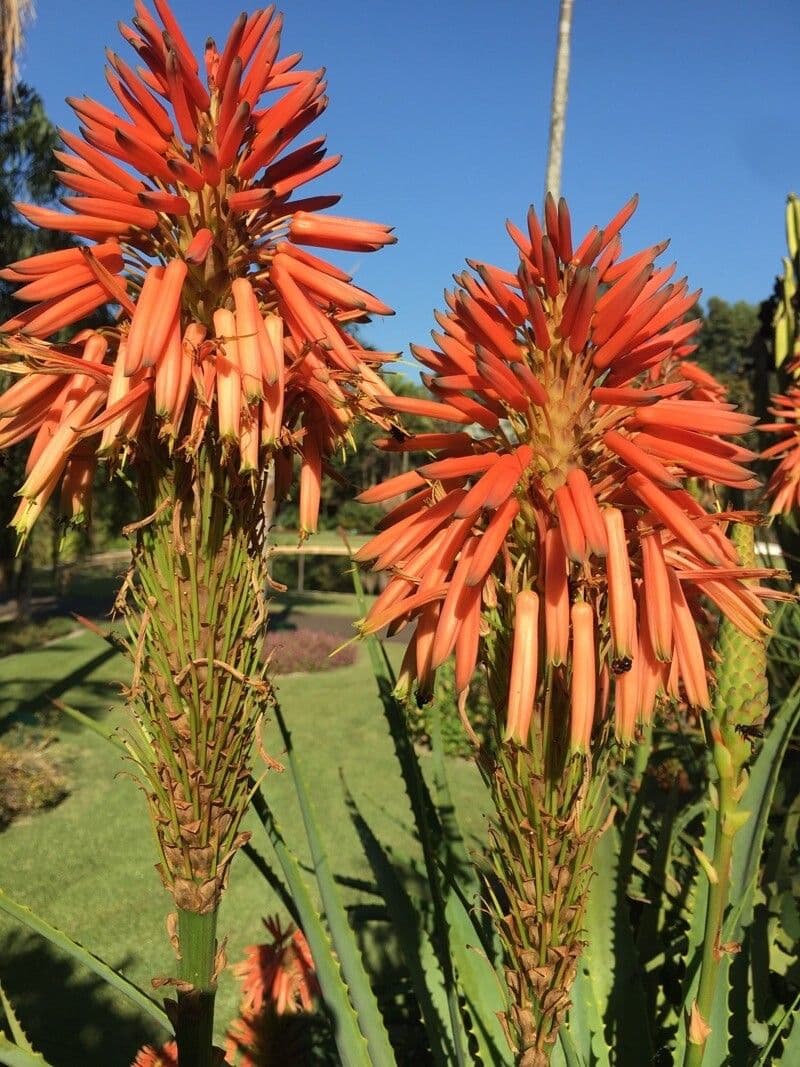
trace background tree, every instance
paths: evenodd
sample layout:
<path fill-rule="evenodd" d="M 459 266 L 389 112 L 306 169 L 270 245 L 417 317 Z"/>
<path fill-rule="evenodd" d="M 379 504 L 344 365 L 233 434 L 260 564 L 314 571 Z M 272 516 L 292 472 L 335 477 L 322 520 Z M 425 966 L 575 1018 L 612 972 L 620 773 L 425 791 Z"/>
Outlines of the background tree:
<path fill-rule="evenodd" d="M 0 111 L 0 264 L 4 266 L 8 263 L 52 248 L 65 247 L 69 242 L 57 232 L 34 229 L 22 220 L 14 208 L 14 202 L 20 199 L 37 203 L 50 203 L 56 198 L 59 187 L 53 172 L 53 149 L 57 146 L 58 135 L 45 113 L 41 99 L 31 88 L 21 83 L 14 90 L 12 108 Z M 33 544 L 26 550 L 19 564 L 15 565 L 16 537 L 8 524 L 17 506 L 16 487 L 21 484 L 29 443 L 24 443 L 7 451 L 0 472 L 0 593 L 14 590 L 18 595 L 18 611 L 23 617 L 28 611 Z M 19 306 L 11 298 L 12 284 L 0 279 L 0 322 L 7 320 Z M 0 7 L 5 14 L 8 3 L 4 0 Z"/>
<path fill-rule="evenodd" d="M 0 79 L 6 110 L 10 110 L 13 104 L 14 87 L 17 74 L 17 56 L 21 46 L 25 24 L 33 13 L 33 0 L 0 0 Z"/>
<path fill-rule="evenodd" d="M 715 375 L 728 390 L 732 401 L 748 412 L 754 412 L 754 399 L 752 371 L 760 343 L 760 324 L 759 307 L 744 301 L 728 302 L 713 295 L 708 301 L 706 309 L 698 307 L 691 312 L 689 317 L 701 316 L 704 324 L 699 337 L 699 348 L 694 358 L 706 369 Z"/>

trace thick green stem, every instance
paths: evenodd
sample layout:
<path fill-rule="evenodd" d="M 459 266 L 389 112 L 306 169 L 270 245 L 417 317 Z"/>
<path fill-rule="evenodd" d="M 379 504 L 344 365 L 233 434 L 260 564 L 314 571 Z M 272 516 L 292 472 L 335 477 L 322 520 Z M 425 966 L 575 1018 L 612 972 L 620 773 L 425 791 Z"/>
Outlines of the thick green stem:
<path fill-rule="evenodd" d="M 180 957 L 178 977 L 192 988 L 178 993 L 178 1014 L 176 1028 L 179 1067 L 213 1067 L 213 1029 L 216 986 L 215 969 L 217 909 L 203 915 L 178 909 L 178 933 Z"/>

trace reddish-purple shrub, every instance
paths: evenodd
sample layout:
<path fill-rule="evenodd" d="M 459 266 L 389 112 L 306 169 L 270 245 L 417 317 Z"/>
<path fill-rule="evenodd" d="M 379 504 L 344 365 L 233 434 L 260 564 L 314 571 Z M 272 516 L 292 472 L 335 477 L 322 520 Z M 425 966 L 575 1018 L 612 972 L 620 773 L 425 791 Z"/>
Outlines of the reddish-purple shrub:
<path fill-rule="evenodd" d="M 265 644 L 265 653 L 270 656 L 271 673 L 281 675 L 299 672 L 317 672 L 352 665 L 356 657 L 356 648 L 352 645 L 346 645 L 332 658 L 331 654 L 341 643 L 341 639 L 325 632 L 302 628 L 268 633 Z"/>

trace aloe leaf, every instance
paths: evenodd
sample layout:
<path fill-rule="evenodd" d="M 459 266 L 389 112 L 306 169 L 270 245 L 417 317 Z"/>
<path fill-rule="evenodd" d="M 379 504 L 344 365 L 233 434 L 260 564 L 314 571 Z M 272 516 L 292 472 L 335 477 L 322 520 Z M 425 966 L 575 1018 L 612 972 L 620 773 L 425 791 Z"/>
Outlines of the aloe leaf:
<path fill-rule="evenodd" d="M 751 769 L 747 788 L 740 804 L 740 809 L 751 813 L 749 819 L 735 837 L 734 842 L 731 883 L 737 903 L 728 915 L 724 928 L 724 941 L 740 940 L 742 929 L 752 921 L 754 893 L 758 880 L 764 837 L 781 767 L 788 743 L 800 718 L 800 685 L 796 684 L 773 719 L 758 756 Z"/>
<path fill-rule="evenodd" d="M 433 909 L 433 942 L 444 977 L 456 1063 L 460 1067 L 466 1067 L 466 1052 L 456 988 L 453 978 L 446 913 L 447 904 L 443 896 L 439 868 L 451 871 L 460 864 L 462 868 L 470 866 L 463 844 L 460 855 L 455 847 L 458 837 L 446 835 L 423 774 L 406 726 L 404 710 L 393 695 L 394 675 L 382 642 L 374 635 L 369 635 L 366 640 L 376 682 L 419 838 Z M 362 610 L 364 606 L 363 589 L 357 565 L 353 562 L 352 573 L 355 592 Z"/>
<path fill-rule="evenodd" d="M 683 1063 L 688 1036 L 689 1013 L 697 994 L 708 903 L 709 879 L 702 869 L 698 870 L 688 902 L 689 925 L 687 931 L 686 970 L 683 986 L 673 1063 L 678 1064 Z M 704 831 L 700 848 L 705 857 L 711 857 L 714 849 L 714 820 L 711 812 L 707 810 L 704 820 Z"/>
<path fill-rule="evenodd" d="M 59 711 L 83 727 L 93 732 L 118 749 L 124 754 L 128 756 L 128 749 L 116 732 L 108 731 L 93 718 L 77 709 L 66 704 L 59 699 L 51 699 L 50 703 Z"/>
<path fill-rule="evenodd" d="M 622 854 L 623 840 L 617 828 L 612 825 L 597 843 L 593 864 L 595 873 L 588 899 L 585 922 L 587 943 L 579 963 L 569 1017 L 570 1032 L 584 1060 L 603 1066 L 612 1063 L 612 1047 L 619 1062 L 634 1062 L 637 1056 L 647 1063 L 652 1055 L 651 1040 L 647 1025 L 647 1007 L 642 989 L 639 962 L 628 913 L 626 890 L 630 869 L 627 855 Z"/>
<path fill-rule="evenodd" d="M 444 751 L 441 735 L 441 726 L 438 707 L 431 713 L 431 746 L 433 781 L 435 793 L 436 808 L 439 816 L 442 834 L 441 849 L 442 855 L 441 859 L 458 883 L 464 895 L 471 901 L 478 898 L 480 894 L 480 885 L 475 866 L 470 860 L 465 841 L 459 824 L 446 770 Z"/>
<path fill-rule="evenodd" d="M 301 927 L 309 945 L 324 1002 L 333 1019 L 335 1041 L 344 1067 L 373 1067 L 366 1040 L 362 1032 L 328 934 L 312 901 L 296 858 L 289 848 L 260 790 L 253 793 L 253 807 L 271 842 L 289 888 L 299 917 Z"/>
<path fill-rule="evenodd" d="M 0 1033 L 0 1063 L 8 1067 L 52 1067 L 40 1054 L 16 1045 Z"/>
<path fill-rule="evenodd" d="M 483 946 L 472 918 L 464 902 L 457 891 L 450 891 L 446 901 L 446 918 L 451 934 L 449 945 L 459 982 L 459 989 L 466 1002 L 467 1009 L 472 1025 L 472 1034 L 477 1045 L 480 1062 L 488 1067 L 499 1067 L 513 1064 L 514 1058 L 499 1019 L 507 1008 L 504 988 Z"/>
<path fill-rule="evenodd" d="M 1 983 L 0 984 L 0 1004 L 2 1007 L 14 1042 L 21 1050 L 31 1053 L 35 1052 L 17 1017 Z"/>
<path fill-rule="evenodd" d="M 0 909 L 28 927 L 101 978 L 135 1004 L 165 1029 L 171 1031 L 171 1025 L 163 1009 L 141 989 L 83 946 L 58 929 L 36 915 L 28 908 L 17 903 L 0 889 Z"/>
<path fill-rule="evenodd" d="M 581 1056 L 570 1031 L 568 1023 L 564 1023 L 559 1029 L 558 1036 L 551 1057 L 551 1067 L 588 1067 L 590 1061 Z"/>
<path fill-rule="evenodd" d="M 783 1042 L 783 1051 L 780 1062 L 789 1067 L 794 1064 L 800 1062 L 800 994 L 798 994 L 792 1004 L 787 1010 L 780 1021 L 774 1028 L 768 1041 L 759 1052 L 759 1056 L 754 1062 L 753 1067 L 764 1067 L 774 1061 L 771 1056 L 773 1048 L 781 1033 L 790 1021 L 791 1029 Z"/>
<path fill-rule="evenodd" d="M 352 795 L 347 790 L 346 797 L 353 822 L 385 903 L 425 1026 L 434 1063 L 441 1065 L 452 1063 L 455 1055 L 446 1020 L 448 1016 L 448 1005 L 445 993 L 443 975 L 427 932 L 423 927 L 420 910 L 414 906 L 385 850 L 358 808 Z"/>
<path fill-rule="evenodd" d="M 353 931 L 349 924 L 325 847 L 323 843 L 299 759 L 280 707 L 276 702 L 273 709 L 285 746 L 305 829 L 318 886 L 327 923 L 358 1018 L 359 1025 L 367 1041 L 373 1067 L 382 1067 L 396 1062 L 375 995 L 371 987 Z"/>

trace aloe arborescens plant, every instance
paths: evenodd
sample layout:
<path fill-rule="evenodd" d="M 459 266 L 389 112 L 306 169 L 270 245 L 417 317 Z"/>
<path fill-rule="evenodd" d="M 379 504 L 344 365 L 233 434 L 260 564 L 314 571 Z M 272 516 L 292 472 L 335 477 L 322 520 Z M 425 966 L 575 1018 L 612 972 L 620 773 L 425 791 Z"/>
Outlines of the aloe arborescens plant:
<path fill-rule="evenodd" d="M 373 369 L 382 355 L 365 351 L 346 329 L 348 321 L 391 311 L 306 247 L 369 251 L 394 241 L 386 226 L 322 214 L 339 196 L 296 196 L 301 186 L 335 166 L 320 137 L 289 151 L 292 141 L 326 108 L 324 73 L 297 70 L 299 55 L 278 58 L 282 17 L 271 8 L 238 17 L 221 52 L 210 40 L 204 55 L 205 78 L 166 0 L 154 0 L 161 25 L 138 0 L 133 25 L 120 28 L 143 65 L 135 69 L 111 52 L 106 78 L 125 115 L 85 98 L 70 101 L 81 122 L 81 136 L 63 132 L 60 180 L 77 195 L 65 197 L 66 212 L 19 205 L 30 222 L 84 239 L 79 246 L 12 264 L 2 273 L 28 307 L 3 324 L 3 360 L 21 378 L 0 400 L 0 446 L 34 437 L 15 525 L 22 541 L 59 486 L 65 517 L 77 521 L 87 517 L 97 457 L 135 481 L 142 518 L 131 527 L 134 560 L 120 600 L 128 622 L 128 648 L 134 669 L 128 697 L 138 727 L 127 740 L 149 802 L 160 853 L 159 872 L 176 905 L 175 943 L 179 953 L 177 1035 L 182 1065 L 211 1063 L 217 908 L 232 857 L 245 838 L 239 827 L 251 794 L 252 753 L 270 696 L 262 650 L 267 611 L 264 502 L 271 468 L 277 497 L 285 494 L 299 460 L 301 529 L 315 530 L 324 458 L 385 387 Z M 106 303 L 117 309 L 112 325 L 55 343 L 52 336 Z"/>

